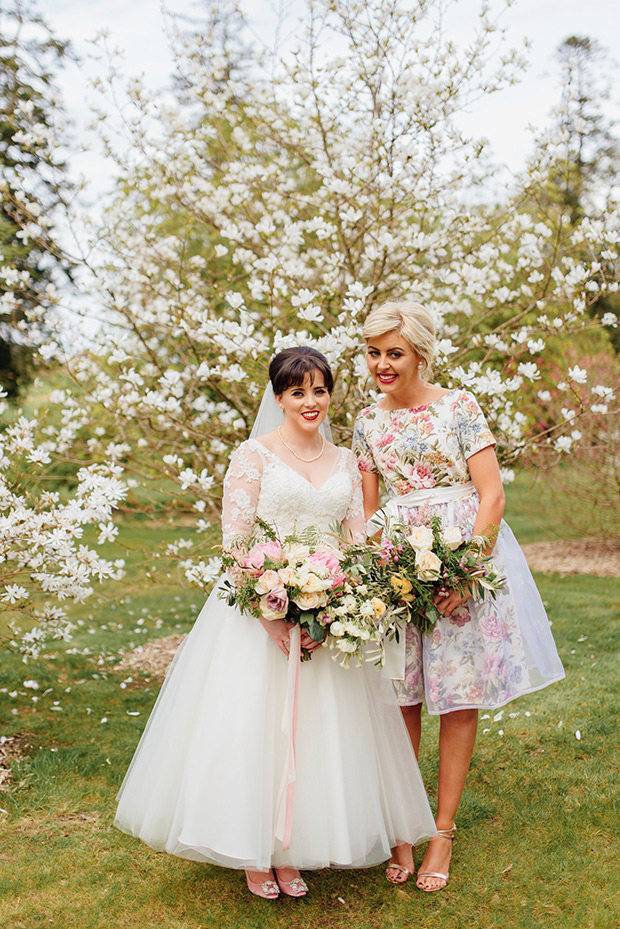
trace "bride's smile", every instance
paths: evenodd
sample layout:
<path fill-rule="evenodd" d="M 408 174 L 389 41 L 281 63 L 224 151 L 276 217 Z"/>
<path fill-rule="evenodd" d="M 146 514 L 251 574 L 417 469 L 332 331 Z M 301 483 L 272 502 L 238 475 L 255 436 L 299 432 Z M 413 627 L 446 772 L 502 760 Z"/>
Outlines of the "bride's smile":
<path fill-rule="evenodd" d="M 286 416 L 283 428 L 284 435 L 294 442 L 302 445 L 318 441 L 317 432 L 319 427 L 326 417 L 328 412 L 330 396 L 322 374 L 317 370 L 312 378 L 307 374 L 302 384 L 289 387 L 275 398 Z"/>

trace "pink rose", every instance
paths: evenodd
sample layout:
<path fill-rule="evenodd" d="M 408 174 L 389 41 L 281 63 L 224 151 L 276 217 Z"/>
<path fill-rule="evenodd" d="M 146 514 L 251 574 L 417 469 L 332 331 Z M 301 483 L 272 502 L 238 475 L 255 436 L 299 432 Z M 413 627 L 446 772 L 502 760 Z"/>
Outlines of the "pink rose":
<path fill-rule="evenodd" d="M 339 553 L 329 550 L 319 550 L 310 555 L 308 560 L 313 564 L 321 564 L 326 566 L 330 573 L 334 571 L 339 567 L 340 561 Z"/>
<path fill-rule="evenodd" d="M 345 575 L 340 566 L 341 553 L 330 550 L 320 550 L 309 556 L 309 560 L 312 564 L 325 566 L 332 580 L 332 587 L 336 587 L 344 583 L 345 579 Z"/>
<path fill-rule="evenodd" d="M 260 598 L 260 608 L 262 616 L 268 620 L 285 619 L 288 609 L 289 601 L 286 589 L 282 586 L 273 589 Z"/>
<path fill-rule="evenodd" d="M 262 569 L 264 564 L 265 559 L 281 560 L 282 556 L 282 550 L 280 544 L 274 540 L 256 544 L 248 553 L 244 561 L 244 565 L 251 569 Z"/>

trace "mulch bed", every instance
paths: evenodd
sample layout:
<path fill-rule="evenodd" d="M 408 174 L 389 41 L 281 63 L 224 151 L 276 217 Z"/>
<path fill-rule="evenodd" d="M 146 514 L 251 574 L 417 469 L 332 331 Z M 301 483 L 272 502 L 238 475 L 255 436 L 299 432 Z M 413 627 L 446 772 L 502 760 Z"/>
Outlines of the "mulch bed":
<path fill-rule="evenodd" d="M 6 791 L 10 789 L 13 776 L 12 773 L 12 762 L 22 760 L 28 752 L 31 747 L 24 736 L 20 735 L 4 737 L 0 744 L 0 791 Z"/>
<path fill-rule="evenodd" d="M 563 540 L 528 544 L 521 546 L 532 571 L 562 575 L 587 574 L 608 577 L 620 577 L 620 538 L 591 538 L 578 540 Z"/>
<path fill-rule="evenodd" d="M 131 652 L 122 655 L 120 662 L 114 666 L 113 670 L 124 672 L 138 672 L 143 675 L 159 678 L 163 678 L 181 642 L 185 636 L 181 634 L 175 634 L 161 639 L 146 643 L 138 647 Z"/>

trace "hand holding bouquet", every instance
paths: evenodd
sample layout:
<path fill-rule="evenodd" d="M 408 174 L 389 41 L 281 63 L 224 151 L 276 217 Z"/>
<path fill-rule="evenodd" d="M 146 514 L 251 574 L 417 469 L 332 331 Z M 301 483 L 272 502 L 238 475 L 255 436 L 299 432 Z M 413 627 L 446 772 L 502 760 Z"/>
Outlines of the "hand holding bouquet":
<path fill-rule="evenodd" d="M 276 529 L 258 518 L 250 535 L 241 537 L 223 550 L 222 565 L 228 571 L 219 594 L 242 612 L 268 620 L 282 619 L 300 625 L 315 642 L 322 642 L 327 638 L 330 646 L 343 655 L 347 661 L 352 657 L 360 657 L 362 644 L 380 637 L 370 616 L 361 614 L 350 581 L 342 566 L 344 555 L 337 547 L 328 545 L 316 531 L 311 529 L 279 539 Z"/>
<path fill-rule="evenodd" d="M 371 541 L 355 548 L 349 555 L 363 564 L 368 583 L 384 593 L 392 613 L 407 622 L 411 622 L 424 632 L 430 632 L 440 616 L 435 603 L 435 597 L 454 590 L 464 595 L 468 590 L 474 596 L 495 595 L 505 584 L 505 580 L 499 576 L 491 557 L 482 553 L 489 540 L 480 536 L 467 542 L 459 526 L 443 528 L 439 517 L 432 517 L 427 525 L 408 527 L 401 524 L 389 524 L 380 541 Z"/>

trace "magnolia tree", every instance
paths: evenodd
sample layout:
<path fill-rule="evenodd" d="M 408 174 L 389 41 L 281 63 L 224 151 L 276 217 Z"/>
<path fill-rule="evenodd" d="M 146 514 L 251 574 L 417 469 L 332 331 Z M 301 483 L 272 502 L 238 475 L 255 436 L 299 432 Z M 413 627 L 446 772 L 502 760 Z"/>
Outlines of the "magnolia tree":
<path fill-rule="evenodd" d="M 106 578 L 119 579 L 123 573 L 123 560 L 113 562 L 103 559 L 94 548 L 81 542 L 85 526 L 97 525 L 99 543 L 112 540 L 117 531 L 111 520 L 113 510 L 125 496 L 125 487 L 120 478 L 122 468 L 95 464 L 77 470 L 73 496 L 50 489 L 50 475 L 55 463 L 72 456 L 77 435 L 83 424 L 74 404 L 67 404 L 61 422 L 55 424 L 42 422 L 35 417 L 18 416 L 0 435 L 0 611 L 8 621 L 8 631 L 13 637 L 12 646 L 21 648 L 25 658 L 38 656 L 41 645 L 48 636 L 68 638 L 72 625 L 62 602 L 82 603 L 93 591 L 92 582 Z M 24 619 L 28 619 L 26 632 L 20 627 Z"/>
<path fill-rule="evenodd" d="M 564 142 L 562 134 L 541 137 L 527 172 L 499 195 L 484 140 L 466 137 L 458 126 L 461 115 L 479 95 L 498 93 L 517 78 L 522 57 L 505 48 L 501 31 L 484 10 L 466 45 L 458 46 L 444 35 L 444 3 L 414 0 L 314 0 L 308 4 L 300 45 L 281 56 L 265 56 L 243 41 L 243 18 L 233 5 L 214 4 L 197 33 L 176 32 L 178 96 L 150 95 L 136 81 L 113 119 L 118 96 L 113 68 L 97 112 L 107 150 L 119 163 L 118 192 L 87 249 L 92 303 L 104 317 L 95 352 L 71 354 L 62 332 L 40 349 L 46 360 L 61 361 L 74 380 L 63 399 L 80 407 L 90 424 L 89 454 L 112 465 L 123 464 L 136 488 L 128 500 L 144 507 L 155 497 L 191 528 L 169 552 L 180 557 L 188 579 L 206 586 L 217 570 L 199 539 L 219 513 L 220 487 L 231 449 L 247 436 L 265 384 L 268 359 L 281 347 L 313 341 L 329 358 L 338 378 L 330 416 L 338 441 L 347 441 L 355 414 L 370 398 L 360 331 L 367 310 L 388 298 L 415 296 L 435 314 L 439 338 L 435 377 L 446 386 L 462 384 L 476 393 L 496 433 L 503 474 L 542 446 L 558 457 L 579 445 L 581 418 L 609 415 L 617 409 L 615 390 L 582 364 L 582 354 L 608 350 L 605 329 L 618 323 L 611 313 L 596 321 L 588 311 L 601 295 L 615 292 L 620 228 L 614 203 L 572 225 L 560 206 L 539 198 Z"/>

